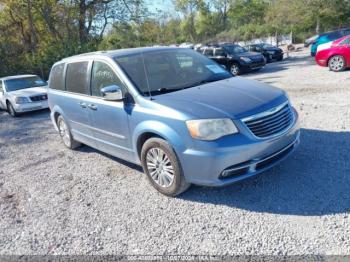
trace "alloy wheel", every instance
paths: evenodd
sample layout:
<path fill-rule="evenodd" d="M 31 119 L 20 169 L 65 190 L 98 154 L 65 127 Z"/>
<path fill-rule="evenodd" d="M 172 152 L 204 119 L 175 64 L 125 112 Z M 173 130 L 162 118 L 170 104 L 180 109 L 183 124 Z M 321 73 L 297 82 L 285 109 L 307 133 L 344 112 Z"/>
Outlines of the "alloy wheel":
<path fill-rule="evenodd" d="M 238 65 L 234 64 L 230 67 L 232 68 L 230 69 L 232 74 L 234 75 L 238 75 L 239 73 L 239 69 Z"/>
<path fill-rule="evenodd" d="M 344 60 L 343 58 L 339 56 L 336 56 L 332 58 L 331 59 L 329 63 L 330 64 L 330 68 L 334 71 L 341 71 L 343 69 L 344 65 Z"/>
<path fill-rule="evenodd" d="M 162 149 L 158 148 L 151 148 L 147 153 L 146 160 L 147 168 L 150 175 L 153 181 L 158 185 L 164 188 L 168 188 L 169 187 L 173 184 L 174 180 L 174 167 L 173 167 L 169 158 L 165 152 Z"/>
<path fill-rule="evenodd" d="M 70 146 L 70 135 L 69 130 L 66 124 L 63 120 L 60 120 L 58 125 L 59 131 L 59 133 L 65 145 L 68 147 Z"/>

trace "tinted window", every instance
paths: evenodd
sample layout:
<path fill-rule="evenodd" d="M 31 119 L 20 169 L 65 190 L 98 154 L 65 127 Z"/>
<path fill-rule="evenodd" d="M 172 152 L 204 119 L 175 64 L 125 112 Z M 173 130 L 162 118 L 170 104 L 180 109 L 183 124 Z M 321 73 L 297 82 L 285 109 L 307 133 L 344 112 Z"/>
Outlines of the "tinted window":
<path fill-rule="evenodd" d="M 213 49 L 209 48 L 211 49 L 207 49 L 204 51 L 204 55 L 209 56 L 213 56 Z"/>
<path fill-rule="evenodd" d="M 49 87 L 53 89 L 61 90 L 65 90 L 63 75 L 64 73 L 64 68 L 65 64 L 58 64 L 52 68 L 50 75 L 49 83 Z"/>
<path fill-rule="evenodd" d="M 248 51 L 244 48 L 238 45 L 225 45 L 224 47 L 229 54 L 238 54 L 247 52 Z"/>
<path fill-rule="evenodd" d="M 185 49 L 177 49 L 175 50 L 169 50 L 148 52 L 130 56 L 116 57 L 115 60 L 121 67 L 142 94 L 147 95 L 151 94 L 154 95 L 170 92 L 192 87 L 203 83 L 217 81 L 231 77 L 233 76 L 220 66 L 210 59 L 194 51 Z"/>
<path fill-rule="evenodd" d="M 343 40 L 339 45 L 350 45 L 350 38 L 346 38 L 348 39 Z"/>
<path fill-rule="evenodd" d="M 226 56 L 226 52 L 222 49 L 221 48 L 219 49 L 215 49 L 215 56 Z"/>
<path fill-rule="evenodd" d="M 7 80 L 5 80 L 6 88 L 7 91 L 10 92 L 28 88 L 37 87 L 46 86 L 46 82 L 41 79 L 40 77 L 36 76 L 32 76 L 28 77 L 24 77 Z"/>
<path fill-rule="evenodd" d="M 118 77 L 110 67 L 106 64 L 102 62 L 96 61 L 93 65 L 91 83 L 91 94 L 94 96 L 102 96 L 101 91 L 102 88 L 113 85 L 116 85 L 122 88 L 123 88 L 123 84 L 122 83 Z"/>
<path fill-rule="evenodd" d="M 75 62 L 77 63 L 72 63 L 67 65 L 66 80 L 66 87 L 67 91 L 83 94 L 89 94 L 87 81 L 88 77 L 87 76 L 88 62 Z"/>

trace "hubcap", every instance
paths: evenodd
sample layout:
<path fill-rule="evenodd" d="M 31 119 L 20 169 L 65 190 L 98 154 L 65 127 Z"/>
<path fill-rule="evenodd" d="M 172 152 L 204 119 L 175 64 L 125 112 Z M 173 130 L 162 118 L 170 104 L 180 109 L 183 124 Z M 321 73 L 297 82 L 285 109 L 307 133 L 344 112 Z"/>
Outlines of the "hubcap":
<path fill-rule="evenodd" d="M 59 132 L 61 137 L 63 141 L 66 146 L 70 146 L 70 136 L 69 131 L 67 127 L 67 126 L 63 120 L 59 121 Z"/>
<path fill-rule="evenodd" d="M 331 60 L 330 65 L 333 70 L 338 71 L 342 69 L 344 65 L 344 62 L 342 58 L 337 56 L 338 57 L 333 57 Z"/>
<path fill-rule="evenodd" d="M 158 184 L 160 186 L 166 188 L 171 186 L 174 180 L 174 169 L 171 163 L 169 158 L 163 150 L 159 148 L 152 148 L 147 152 L 146 161 L 148 170 L 150 175 L 154 182 Z"/>
<path fill-rule="evenodd" d="M 237 65 L 232 65 L 231 68 L 231 72 L 233 75 L 237 75 L 239 71 L 239 69 Z"/>

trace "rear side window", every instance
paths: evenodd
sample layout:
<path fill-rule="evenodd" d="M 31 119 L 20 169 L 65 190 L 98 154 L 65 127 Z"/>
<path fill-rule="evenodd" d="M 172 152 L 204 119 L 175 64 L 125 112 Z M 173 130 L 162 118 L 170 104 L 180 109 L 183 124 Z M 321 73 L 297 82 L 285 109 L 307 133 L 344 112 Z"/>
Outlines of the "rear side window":
<path fill-rule="evenodd" d="M 207 49 L 204 51 L 204 55 L 209 56 L 213 56 L 214 54 L 213 53 L 213 49 Z"/>
<path fill-rule="evenodd" d="M 60 90 L 65 90 L 63 75 L 64 73 L 64 68 L 65 64 L 58 64 L 52 68 L 50 75 L 49 83 L 49 87 L 53 89 Z"/>
<path fill-rule="evenodd" d="M 75 93 L 84 94 L 89 94 L 88 81 L 88 72 L 87 74 L 88 66 L 88 62 L 76 62 L 67 65 L 66 78 L 66 87 L 67 91 Z"/>

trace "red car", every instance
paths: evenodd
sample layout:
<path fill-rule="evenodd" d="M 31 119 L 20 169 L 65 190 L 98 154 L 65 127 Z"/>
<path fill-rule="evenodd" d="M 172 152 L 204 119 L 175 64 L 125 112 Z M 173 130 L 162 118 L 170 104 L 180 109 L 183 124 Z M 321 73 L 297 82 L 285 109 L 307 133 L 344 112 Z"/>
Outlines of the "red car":
<path fill-rule="evenodd" d="M 321 44 L 315 58 L 317 63 L 321 66 L 327 67 L 328 66 L 331 71 L 339 72 L 344 70 L 350 67 L 350 34 L 333 42 L 328 46 L 324 45 L 323 50 Z"/>

